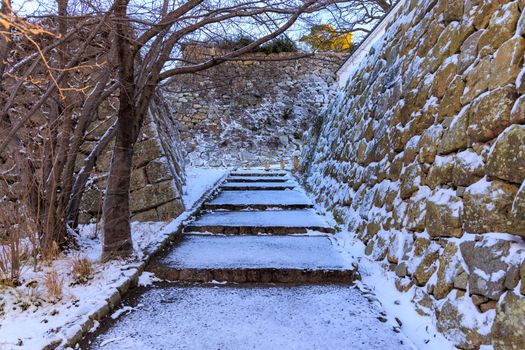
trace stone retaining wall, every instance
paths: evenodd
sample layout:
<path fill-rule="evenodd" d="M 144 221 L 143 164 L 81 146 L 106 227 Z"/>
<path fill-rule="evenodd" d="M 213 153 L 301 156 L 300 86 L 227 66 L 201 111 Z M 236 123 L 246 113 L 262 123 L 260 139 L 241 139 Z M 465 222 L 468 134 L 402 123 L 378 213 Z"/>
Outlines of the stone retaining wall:
<path fill-rule="evenodd" d="M 337 219 L 348 227 L 348 231 L 366 244 L 366 254 L 397 274 L 396 287 L 401 291 L 414 293 L 413 301 L 419 313 L 433 316 L 439 330 L 462 349 L 477 349 L 482 344 L 494 344 L 497 349 L 524 349 L 525 289 L 525 88 L 524 52 L 525 48 L 525 1 L 493 0 L 413 0 L 406 3 L 381 40 L 353 72 L 344 88 L 332 99 L 322 122 L 310 131 L 311 142 L 304 152 L 307 185 L 324 205 L 333 211 Z"/>
<path fill-rule="evenodd" d="M 182 186 L 185 180 L 184 167 L 185 163 L 184 152 L 176 126 L 177 122 L 169 106 L 159 95 L 155 99 L 151 106 L 134 151 L 133 168 L 131 179 L 130 207 L 132 214 L 132 221 L 165 221 L 179 216 L 184 210 L 182 199 Z M 80 223 L 86 223 L 100 217 L 103 200 L 103 193 L 105 189 L 107 172 L 110 165 L 112 150 L 112 143 L 103 155 L 97 159 L 95 170 L 82 201 Z M 101 111 L 101 118 L 94 124 L 88 137 L 91 142 L 84 144 L 83 149 L 86 156 L 94 145 L 116 118 Z M 83 164 L 84 155 L 79 155 L 77 167 L 80 168 Z"/>
<path fill-rule="evenodd" d="M 198 75 L 184 75 L 177 78 L 170 87 L 170 103 L 179 122 L 180 134 L 190 161 L 193 165 L 234 166 L 244 164 L 260 165 L 266 161 L 275 163 L 281 159 L 289 160 L 294 152 L 298 153 L 303 144 L 303 135 L 328 100 L 335 77 L 334 73 L 341 62 L 343 55 L 334 53 L 318 54 L 311 58 L 296 60 L 285 60 L 293 54 L 281 53 L 272 55 L 256 54 L 244 57 L 241 61 L 229 62 L 203 72 Z M 194 56 L 213 55 L 217 49 L 189 47 L 184 57 L 190 61 L 195 60 Z M 272 60 L 267 62 L 244 60 L 249 58 Z"/>

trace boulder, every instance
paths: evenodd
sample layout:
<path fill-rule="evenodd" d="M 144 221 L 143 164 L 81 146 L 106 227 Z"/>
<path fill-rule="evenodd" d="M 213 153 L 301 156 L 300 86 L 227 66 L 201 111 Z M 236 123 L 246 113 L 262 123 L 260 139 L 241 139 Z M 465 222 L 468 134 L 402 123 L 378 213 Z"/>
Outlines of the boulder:
<path fill-rule="evenodd" d="M 466 264 L 469 270 L 469 293 L 483 296 L 493 300 L 498 300 L 505 290 L 505 279 L 509 266 L 503 259 L 508 256 L 510 249 L 510 241 L 499 239 L 490 239 L 486 238 L 479 242 L 471 241 L 464 242 L 460 244 L 461 253 Z"/>
<path fill-rule="evenodd" d="M 459 59 L 458 64 L 458 70 L 460 74 L 464 72 L 475 60 L 477 56 L 478 50 L 478 44 L 480 36 L 484 32 L 480 31 L 477 31 L 472 34 L 465 40 L 461 46 Z"/>
<path fill-rule="evenodd" d="M 161 157 L 161 158 L 153 160 L 148 163 L 145 168 L 149 184 L 153 184 L 171 179 L 173 178 L 173 176 L 166 157 Z"/>
<path fill-rule="evenodd" d="M 429 187 L 433 189 L 441 185 L 447 184 L 452 182 L 452 176 L 454 161 L 454 156 L 450 155 L 446 156 L 436 156 L 434 162 L 430 168 L 426 179 L 426 183 Z"/>
<path fill-rule="evenodd" d="M 472 66 L 464 72 L 463 76 L 466 83 L 463 95 L 461 96 L 460 100 L 463 105 L 467 105 L 469 103 L 475 98 L 481 94 L 487 91 L 489 83 L 487 77 L 490 76 L 491 68 L 491 61 L 490 57 L 485 57 L 479 60 L 478 60 L 476 64 Z"/>
<path fill-rule="evenodd" d="M 494 177 L 514 183 L 521 184 L 525 179 L 525 125 L 512 125 L 500 134 L 488 157 L 487 168 L 487 174 Z"/>

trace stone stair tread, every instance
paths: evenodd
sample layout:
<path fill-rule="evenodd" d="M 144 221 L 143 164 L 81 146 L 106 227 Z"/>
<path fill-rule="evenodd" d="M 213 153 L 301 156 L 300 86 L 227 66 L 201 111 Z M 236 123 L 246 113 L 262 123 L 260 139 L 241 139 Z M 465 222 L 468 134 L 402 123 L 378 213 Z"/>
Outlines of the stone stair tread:
<path fill-rule="evenodd" d="M 287 176 L 230 176 L 225 180 L 228 182 L 278 182 L 284 182 L 288 181 L 293 180 L 291 177 Z"/>
<path fill-rule="evenodd" d="M 289 172 L 284 170 L 268 170 L 258 169 L 254 169 L 252 170 L 239 170 L 231 172 L 230 175 L 235 176 L 284 176 L 289 174 Z"/>
<path fill-rule="evenodd" d="M 240 206 L 261 205 L 265 205 L 278 207 L 281 206 L 298 205 L 311 206 L 312 204 L 311 200 L 302 192 L 294 190 L 286 190 L 282 191 L 278 190 L 260 190 L 256 191 L 226 191 L 221 193 L 215 198 L 206 204 L 211 206 L 230 205 Z"/>
<path fill-rule="evenodd" d="M 181 243 L 166 256 L 160 260 L 159 264 L 169 268 L 188 269 L 285 269 L 333 270 L 355 270 L 354 266 L 342 258 L 327 237 L 289 236 L 221 236 L 199 235 L 185 235 Z"/>
<path fill-rule="evenodd" d="M 253 211 L 217 211 L 205 213 L 187 226 L 190 227 L 213 227 L 217 226 L 224 227 L 238 227 L 267 228 L 277 227 L 290 228 L 309 228 L 313 230 L 318 229 L 331 229 L 330 225 L 312 209 L 302 209 L 300 210 L 275 210 Z"/>
<path fill-rule="evenodd" d="M 265 182 L 245 183 L 239 182 L 225 183 L 221 185 L 221 188 L 225 190 L 259 190 L 257 189 L 266 190 L 277 190 L 292 189 L 297 187 L 297 182 L 287 181 L 285 182 Z"/>

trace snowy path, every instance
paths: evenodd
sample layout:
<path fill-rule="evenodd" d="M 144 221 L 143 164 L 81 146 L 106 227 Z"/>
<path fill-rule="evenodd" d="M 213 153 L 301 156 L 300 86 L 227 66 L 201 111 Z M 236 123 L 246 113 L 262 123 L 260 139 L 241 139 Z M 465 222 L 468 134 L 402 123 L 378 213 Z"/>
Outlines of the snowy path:
<path fill-rule="evenodd" d="M 342 258 L 330 238 L 333 230 L 321 215 L 311 208 L 312 204 L 288 172 L 256 170 L 232 173 L 217 196 L 208 200 L 204 207 L 208 210 L 186 226 L 182 238 L 165 255 L 154 260 L 147 269 L 168 282 L 152 285 L 137 292 L 125 302 L 128 313 L 104 323 L 103 327 L 81 344 L 83 349 L 352 349 L 415 349 L 399 332 L 399 326 L 387 320 L 376 301 L 351 284 L 358 276 L 355 264 Z M 285 179 L 287 186 L 266 190 L 266 184 L 283 184 L 273 178 Z M 249 185 L 250 189 L 229 191 L 227 184 Z M 227 182 L 234 177 L 236 182 Z"/>

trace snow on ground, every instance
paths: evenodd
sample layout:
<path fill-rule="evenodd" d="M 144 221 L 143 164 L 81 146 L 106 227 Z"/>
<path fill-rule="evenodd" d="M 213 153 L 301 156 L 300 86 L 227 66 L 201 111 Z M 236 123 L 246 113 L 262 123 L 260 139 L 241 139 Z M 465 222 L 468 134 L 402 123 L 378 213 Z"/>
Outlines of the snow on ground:
<path fill-rule="evenodd" d="M 183 190 L 183 201 L 186 208 L 189 209 L 200 199 L 203 194 L 231 169 L 225 168 L 202 168 L 188 167 L 186 170 L 186 184 Z"/>
<path fill-rule="evenodd" d="M 100 262 L 102 246 L 101 226 L 93 224 L 81 227 L 79 238 L 81 250 L 63 254 L 51 263 L 40 266 L 35 270 L 30 266 L 23 268 L 22 285 L 16 288 L 8 287 L 0 287 L 0 349 L 40 349 L 51 340 L 64 338 L 81 323 L 92 310 L 97 310 L 115 292 L 115 288 L 135 273 L 137 264 L 144 257 L 146 249 L 158 244 L 178 228 L 191 215 L 188 211 L 170 222 L 132 222 L 132 234 L 135 256 L 128 260 L 119 260 L 106 263 Z M 194 169 L 189 170 L 184 199 L 188 209 L 222 177 L 227 170 L 221 169 Z M 93 268 L 93 273 L 85 284 L 77 282 L 72 270 L 73 262 L 83 257 L 88 258 Z M 62 297 L 53 298 L 46 287 L 44 281 L 51 271 L 57 272 Z M 143 285 L 151 284 L 154 280 L 153 276 L 143 275 L 138 282 Z"/>
<path fill-rule="evenodd" d="M 83 344 L 82 349 L 234 349 L 352 349 L 359 350 L 382 349 L 415 349 L 403 335 L 395 332 L 394 326 L 382 317 L 380 308 L 355 287 L 334 285 L 322 286 L 272 286 L 252 287 L 229 285 L 183 285 L 151 288 L 139 297 L 132 313 L 118 320 L 104 333 L 100 335 L 90 344 Z"/>

